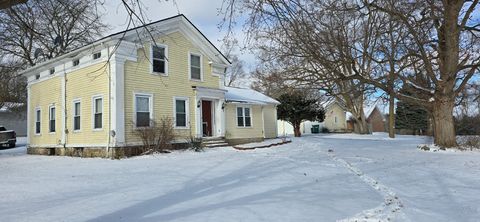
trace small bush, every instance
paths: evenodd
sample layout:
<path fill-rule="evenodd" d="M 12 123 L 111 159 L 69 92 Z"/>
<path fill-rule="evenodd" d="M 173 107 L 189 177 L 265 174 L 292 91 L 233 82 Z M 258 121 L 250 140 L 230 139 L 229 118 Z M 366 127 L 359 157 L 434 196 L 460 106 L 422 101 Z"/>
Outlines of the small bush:
<path fill-rule="evenodd" d="M 142 140 L 143 146 L 143 154 L 149 154 L 157 152 L 165 152 L 165 150 L 170 149 L 172 145 L 171 142 L 175 139 L 175 134 L 173 126 L 173 119 L 166 117 L 162 117 L 159 122 L 151 119 L 149 127 L 142 127 L 134 130 L 136 135 Z"/>
<path fill-rule="evenodd" d="M 459 144 L 462 148 L 473 149 L 480 149 L 480 136 L 464 136 L 460 139 Z"/>
<path fill-rule="evenodd" d="M 330 130 L 328 128 L 324 127 L 323 127 L 321 131 L 323 133 L 330 133 Z"/>

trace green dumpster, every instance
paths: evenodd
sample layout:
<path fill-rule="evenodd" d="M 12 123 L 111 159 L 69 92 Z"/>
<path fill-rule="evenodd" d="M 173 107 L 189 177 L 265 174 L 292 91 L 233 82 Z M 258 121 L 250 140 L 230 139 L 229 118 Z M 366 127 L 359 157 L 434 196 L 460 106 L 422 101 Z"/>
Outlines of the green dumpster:
<path fill-rule="evenodd" d="M 318 125 L 312 125 L 311 131 L 313 134 L 317 134 L 320 133 L 320 126 Z"/>

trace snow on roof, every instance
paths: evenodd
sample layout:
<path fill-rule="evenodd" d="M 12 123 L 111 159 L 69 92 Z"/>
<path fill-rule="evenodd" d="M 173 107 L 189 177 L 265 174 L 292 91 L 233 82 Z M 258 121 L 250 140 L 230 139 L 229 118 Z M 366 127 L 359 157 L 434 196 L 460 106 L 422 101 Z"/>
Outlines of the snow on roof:
<path fill-rule="evenodd" d="M 364 108 L 364 112 L 366 117 L 368 118 L 373 112 L 378 105 L 379 104 L 379 100 L 377 100 L 370 106 L 365 105 Z"/>
<path fill-rule="evenodd" d="M 252 89 L 248 89 L 232 87 L 226 87 L 224 88 L 228 91 L 225 94 L 225 99 L 230 102 L 252 103 L 253 104 L 280 104 L 278 101 L 259 92 Z"/>
<path fill-rule="evenodd" d="M 0 108 L 0 112 L 5 112 L 9 111 L 13 108 L 17 108 L 23 106 L 23 103 L 15 103 L 11 102 L 7 102 L 1 107 Z"/>

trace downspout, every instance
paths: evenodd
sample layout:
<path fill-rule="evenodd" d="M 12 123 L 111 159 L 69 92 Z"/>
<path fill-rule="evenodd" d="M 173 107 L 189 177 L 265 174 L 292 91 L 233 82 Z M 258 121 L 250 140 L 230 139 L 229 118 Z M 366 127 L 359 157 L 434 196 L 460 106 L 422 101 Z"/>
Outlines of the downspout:
<path fill-rule="evenodd" d="M 65 154 L 66 152 L 66 147 L 67 139 L 66 135 L 68 132 L 67 125 L 66 127 L 67 121 L 67 79 L 67 75 L 65 65 L 65 63 L 63 63 L 63 96 L 62 94 L 63 100 L 63 120 L 62 124 L 63 128 L 62 133 L 62 141 Z"/>
<path fill-rule="evenodd" d="M 108 86 L 108 105 L 109 109 L 108 118 L 108 125 L 107 138 L 106 153 L 106 157 L 107 159 L 110 151 L 111 133 L 111 114 L 112 110 L 111 105 L 111 76 L 110 49 L 111 48 L 107 47 L 107 53 L 108 73 L 108 81 L 109 79 Z M 104 44 L 102 43 L 101 45 L 103 49 Z M 113 159 L 113 154 L 111 156 Z"/>

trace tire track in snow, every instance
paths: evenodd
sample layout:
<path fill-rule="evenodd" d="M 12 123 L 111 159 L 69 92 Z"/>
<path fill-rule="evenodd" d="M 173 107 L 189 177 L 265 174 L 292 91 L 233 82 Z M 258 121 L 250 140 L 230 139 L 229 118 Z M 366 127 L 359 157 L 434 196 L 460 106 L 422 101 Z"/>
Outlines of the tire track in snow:
<path fill-rule="evenodd" d="M 371 209 L 365 210 L 357 214 L 352 217 L 340 220 L 338 220 L 342 222 L 359 221 L 390 221 L 394 220 L 405 221 L 409 221 L 406 216 L 401 210 L 403 208 L 403 204 L 396 194 L 388 187 L 378 182 L 378 181 L 362 172 L 360 169 L 355 167 L 347 161 L 338 157 L 332 152 L 328 152 L 327 155 L 333 160 L 342 166 L 346 168 L 363 181 L 374 189 L 384 197 L 384 202 L 380 206 Z"/>

